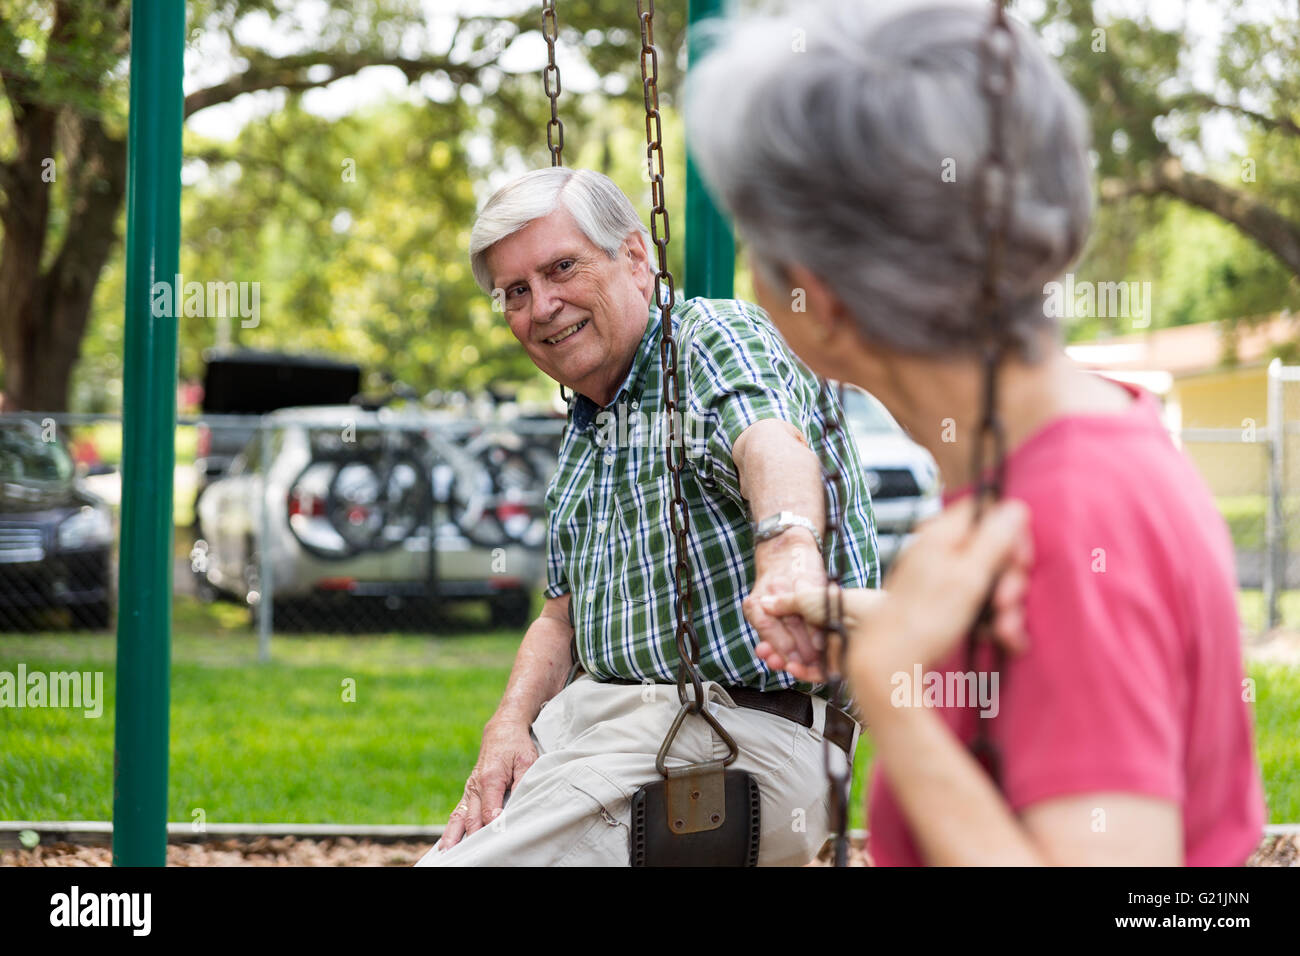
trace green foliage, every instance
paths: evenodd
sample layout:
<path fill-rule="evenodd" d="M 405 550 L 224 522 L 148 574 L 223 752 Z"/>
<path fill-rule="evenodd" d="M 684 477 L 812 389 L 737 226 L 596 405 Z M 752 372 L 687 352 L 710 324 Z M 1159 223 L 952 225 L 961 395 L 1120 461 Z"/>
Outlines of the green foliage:
<path fill-rule="evenodd" d="M 355 359 L 370 371 L 386 370 L 419 389 L 478 389 L 497 381 L 522 384 L 535 395 L 549 394 L 552 385 L 532 365 L 469 272 L 467 245 L 476 206 L 505 172 L 550 164 L 545 142 L 546 105 L 539 74 L 489 70 L 453 83 L 445 73 L 413 95 L 382 101 L 332 121 L 306 111 L 301 94 L 288 95 L 284 107 L 250 121 L 231 142 L 211 142 L 187 130 L 181 271 L 186 281 L 259 282 L 261 321 L 255 328 L 213 317 L 181 317 L 180 372 L 183 379 L 201 376 L 203 352 L 222 341 L 239 346 L 321 352 Z M 644 128 L 638 55 L 640 40 L 634 6 L 619 0 L 565 5 L 561 19 L 561 46 L 586 57 L 601 85 L 581 94 L 570 81 L 561 99 L 568 163 L 605 169 L 649 212 L 649 190 L 644 178 Z M 74 407 L 110 411 L 120 402 L 124 265 L 120 248 L 106 268 L 96 291 L 94 316 L 75 384 Z M 670 215 L 678 225 L 684 220 L 684 153 L 680 124 L 669 106 L 681 75 L 677 63 L 685 12 L 668 5 L 657 12 L 656 40 L 666 52 L 660 62 Z M 463 17 L 456 49 L 473 61 L 485 60 L 540 24 L 533 4 L 521 4 L 514 18 Z M 227 35 L 232 24 L 274 8 L 270 3 L 202 3 L 191 6 L 191 22 Z M 402 24 L 401 4 L 393 4 L 391 26 L 351 34 L 341 26 L 331 32 L 348 53 L 380 46 Z M 671 267 L 680 276 L 683 255 L 680 231 L 670 247 Z M 257 51 L 244 50 L 255 65 Z"/>
<path fill-rule="evenodd" d="M 1151 282 L 1153 309 L 1151 329 L 1209 321 L 1234 321 L 1266 316 L 1282 308 L 1300 308 L 1300 279 L 1258 244 L 1221 219 L 1166 197 L 1101 208 L 1088 249 L 1074 271 L 1079 281 L 1134 281 Z M 1121 335 L 1135 331 L 1127 318 L 1091 317 L 1077 319 L 1068 331 L 1071 341 L 1089 340 L 1104 332 Z"/>
<path fill-rule="evenodd" d="M 1130 17 L 1103 16 L 1094 0 L 1047 0 L 1035 23 L 1089 110 L 1099 179 L 1134 195 L 1102 205 L 1088 251 L 1075 270 L 1077 278 L 1094 281 L 1151 281 L 1155 307 L 1152 328 L 1220 319 L 1230 325 L 1300 304 L 1300 278 L 1268 248 L 1239 227 L 1248 220 L 1259 229 L 1260 219 L 1242 212 L 1247 202 L 1259 202 L 1288 221 L 1273 232 L 1300 231 L 1300 131 L 1294 119 L 1300 73 L 1295 69 L 1300 17 L 1293 7 L 1246 5 L 1237 0 L 1220 0 L 1207 11 L 1222 18 L 1224 29 L 1209 52 L 1218 69 L 1210 80 L 1204 74 L 1205 48 L 1193 48 L 1190 27 L 1157 28 L 1144 12 Z M 1220 183 L 1239 222 L 1234 225 L 1183 200 L 1161 196 L 1145 186 L 1158 165 L 1172 157 Z M 1070 330 L 1071 339 L 1134 331 L 1106 319 L 1079 320 Z M 1239 134 L 1245 148 L 1230 152 L 1223 148 L 1223 131 Z"/>
<path fill-rule="evenodd" d="M 536 47 L 541 17 L 533 0 L 507 5 L 499 17 L 440 14 L 439 29 L 419 0 L 322 0 L 311 14 L 279 0 L 195 0 L 189 4 L 189 60 L 205 65 L 204 85 L 218 82 L 227 63 L 234 86 L 268 76 L 291 89 L 258 93 L 255 115 L 230 142 L 211 142 L 187 130 L 181 271 L 189 281 L 259 281 L 261 322 L 255 329 L 231 322 L 228 336 L 215 319 L 182 318 L 180 371 L 185 378 L 199 375 L 204 350 L 224 339 L 243 345 L 319 351 L 356 358 L 371 370 L 385 369 L 420 388 L 475 388 L 499 380 L 547 389 L 467 271 L 466 240 L 477 203 L 506 175 L 548 163 L 541 75 L 516 51 Z M 1171 154 L 1205 168 L 1204 155 L 1220 155 L 1210 175 L 1294 222 L 1300 219 L 1300 139 L 1296 125 L 1300 23 L 1293 9 L 1215 0 L 1228 25 L 1218 43 L 1212 88 L 1196 72 L 1186 29 L 1155 27 L 1147 16 L 1103 15 L 1092 0 L 1049 0 L 1024 7 L 1090 110 L 1100 179 L 1133 185 Z M 1268 249 L 1212 215 L 1172 199 L 1137 197 L 1102 206 L 1091 247 L 1076 269 L 1078 279 L 1152 281 L 1158 326 L 1259 315 L 1300 304 L 1296 277 Z M 589 69 L 566 69 L 560 106 L 566 126 L 566 162 L 606 169 L 648 214 L 639 70 L 640 28 L 630 0 L 572 0 L 560 6 L 562 63 L 583 59 Z M 55 4 L 46 0 L 0 0 L 0 70 L 35 80 L 43 98 L 70 111 L 103 117 L 110 133 L 124 134 L 127 96 L 125 8 L 79 0 L 66 5 L 75 14 L 57 44 L 48 39 Z M 98 278 L 92 318 L 74 383 L 73 408 L 116 411 L 121 399 L 123 257 L 120 245 Z M 400 66 L 412 84 L 408 93 L 331 120 L 307 111 L 305 90 L 370 58 L 441 56 L 454 27 L 447 69 Z M 659 4 L 656 16 L 671 222 L 670 265 L 680 275 L 683 249 L 683 145 L 675 108 L 684 62 L 685 4 Z M 47 263 L 67 229 L 73 177 L 61 175 L 54 186 Z M 1243 134 L 1245 147 L 1225 159 L 1214 146 L 1225 116 Z M 1124 329 L 1093 318 L 1070 329 L 1074 339 Z M 13 146 L 12 115 L 0 107 L 0 160 Z M 737 294 L 750 294 L 744 258 L 737 269 Z M 59 163 L 75 163 L 73 144 L 63 143 Z M 347 158 L 355 161 L 355 182 L 341 175 Z M 1243 178 L 1243 160 L 1253 162 L 1254 180 Z"/>

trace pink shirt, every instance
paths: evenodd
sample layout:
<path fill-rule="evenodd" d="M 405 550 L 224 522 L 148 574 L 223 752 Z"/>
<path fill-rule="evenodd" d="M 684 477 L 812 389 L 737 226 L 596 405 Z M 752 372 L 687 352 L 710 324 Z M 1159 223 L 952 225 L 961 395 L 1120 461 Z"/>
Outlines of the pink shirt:
<path fill-rule="evenodd" d="M 1233 546 L 1201 476 L 1171 442 L 1159 421 L 1157 403 L 1148 392 L 1125 386 L 1137 399 L 1123 415 L 1067 416 L 1051 422 L 1007 457 L 1005 494 L 1030 505 L 1035 556 L 1025 611 L 1030 650 L 1009 660 L 999 679 L 999 709 L 990 731 L 1002 754 L 1002 792 L 1015 812 L 1055 797 L 1108 790 L 1152 796 L 1178 803 L 1182 816 L 1186 865 L 1242 865 L 1260 841 L 1266 812 L 1253 749 L 1253 717 L 1244 694 Z M 899 807 L 878 765 L 872 773 L 869 850 L 878 865 L 922 865 Z M 971 742 L 979 706 L 936 708 L 936 712 L 964 743 Z M 965 671 L 964 647 L 935 671 Z M 988 669 L 991 656 L 977 660 L 977 669 Z"/>

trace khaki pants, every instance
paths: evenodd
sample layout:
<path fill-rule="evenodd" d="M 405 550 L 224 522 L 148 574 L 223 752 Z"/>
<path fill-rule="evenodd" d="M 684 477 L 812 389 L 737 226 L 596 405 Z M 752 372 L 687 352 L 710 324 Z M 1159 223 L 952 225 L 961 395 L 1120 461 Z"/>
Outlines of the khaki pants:
<path fill-rule="evenodd" d="M 641 786 L 661 779 L 655 768 L 655 756 L 680 706 L 675 685 L 621 685 L 596 682 L 584 673 L 544 706 L 531 730 L 540 757 L 516 783 L 501 816 L 445 852 L 433 848 L 415 865 L 498 866 L 628 866 L 630 797 Z M 753 774 L 761 794 L 760 866 L 801 865 L 811 860 L 827 838 L 828 807 L 822 736 L 826 702 L 814 697 L 814 726 L 808 729 L 784 717 L 736 706 L 721 685 L 706 681 L 705 688 L 713 713 L 739 746 L 740 755 L 730 767 Z M 689 715 L 675 739 L 668 761 L 670 767 L 726 756 L 726 747 L 702 718 Z M 844 761 L 843 751 L 831 744 L 832 759 Z"/>

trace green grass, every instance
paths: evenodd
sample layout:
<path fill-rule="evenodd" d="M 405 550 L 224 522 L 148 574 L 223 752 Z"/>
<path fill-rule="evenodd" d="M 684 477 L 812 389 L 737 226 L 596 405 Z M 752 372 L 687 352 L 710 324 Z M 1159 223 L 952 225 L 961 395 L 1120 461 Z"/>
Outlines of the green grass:
<path fill-rule="evenodd" d="M 1215 499 L 1217 507 L 1227 523 L 1236 548 L 1244 550 L 1258 550 L 1264 548 L 1266 523 L 1265 512 L 1267 498 L 1261 494 L 1247 496 L 1222 496 Z"/>
<path fill-rule="evenodd" d="M 258 664 L 256 637 L 246 629 L 247 611 L 230 605 L 205 606 L 178 599 L 172 667 L 169 820 L 189 822 L 200 808 L 208 822 L 305 822 L 437 824 L 447 819 L 477 755 L 480 733 L 504 688 L 519 639 L 518 633 L 489 631 L 466 616 L 456 634 L 296 635 L 275 638 L 272 663 Z M 53 634 L 0 636 L 0 670 L 13 671 L 21 660 L 29 671 L 103 670 L 106 701 L 100 719 L 57 708 L 5 710 L 0 721 L 0 819 L 110 819 L 114 708 L 113 687 L 114 638 L 110 635 Z M 1300 668 L 1258 664 L 1248 670 L 1256 682 L 1256 740 L 1273 823 L 1300 820 Z M 864 785 L 871 757 L 870 740 L 860 741 L 853 791 L 854 826 L 863 826 Z M 355 680 L 356 703 L 343 701 L 344 680 Z"/>
<path fill-rule="evenodd" d="M 1228 525 L 1235 547 L 1240 550 L 1263 550 L 1266 546 L 1267 510 L 1270 501 L 1265 494 L 1235 496 L 1220 496 L 1215 498 L 1216 506 Z M 1284 530 L 1288 546 L 1295 547 L 1296 519 L 1300 512 L 1300 498 L 1287 494 L 1281 501 Z"/>
<path fill-rule="evenodd" d="M 275 639 L 272 664 L 256 663 L 256 637 L 232 626 L 247 619 L 238 608 L 216 606 L 214 615 L 179 601 L 172 670 L 169 819 L 187 821 L 200 808 L 209 822 L 268 822 L 435 823 L 445 821 L 477 756 L 479 732 L 500 699 L 520 635 L 491 631 L 468 636 L 369 635 L 364 637 L 296 636 Z M 111 811 L 114 640 L 110 635 L 0 636 L 0 669 L 11 670 L 22 660 L 29 670 L 104 670 L 104 716 L 91 720 L 70 709 L 7 710 L 0 726 L 0 819 L 110 819 Z M 355 680 L 356 703 L 343 701 L 344 680 Z"/>
<path fill-rule="evenodd" d="M 1266 629 L 1267 611 L 1263 592 L 1258 589 L 1240 589 L 1238 593 L 1238 607 L 1241 624 L 1248 634 L 1262 634 Z M 1280 621 L 1283 626 L 1294 628 L 1300 626 L 1300 591 L 1283 591 L 1279 596 L 1278 606 Z"/>
<path fill-rule="evenodd" d="M 1300 733 L 1300 668 L 1276 664 L 1249 666 L 1248 674 L 1255 682 L 1256 702 L 1254 706 L 1257 754 L 1265 786 L 1270 822 L 1300 823 Z"/>

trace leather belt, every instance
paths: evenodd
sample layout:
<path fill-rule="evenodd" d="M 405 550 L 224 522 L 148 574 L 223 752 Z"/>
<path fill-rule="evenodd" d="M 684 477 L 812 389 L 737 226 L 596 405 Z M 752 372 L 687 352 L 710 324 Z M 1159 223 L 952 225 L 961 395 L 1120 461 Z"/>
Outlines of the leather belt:
<path fill-rule="evenodd" d="M 725 689 L 738 706 L 762 711 L 784 717 L 809 728 L 814 725 L 814 707 L 811 695 L 791 688 L 765 692 L 745 687 L 730 687 Z M 828 703 L 826 707 L 824 737 L 842 749 L 846 756 L 850 755 L 857 722 L 844 711 Z"/>
<path fill-rule="evenodd" d="M 765 692 L 743 686 L 723 687 L 737 706 L 761 711 L 783 717 L 810 729 L 814 723 L 814 705 L 810 694 L 793 689 L 783 689 Z M 857 723 L 848 713 L 827 703 L 824 734 L 827 740 L 839 747 L 847 756 L 851 755 L 851 750 Z M 642 681 L 614 678 L 602 682 L 625 685 L 642 685 Z"/>

